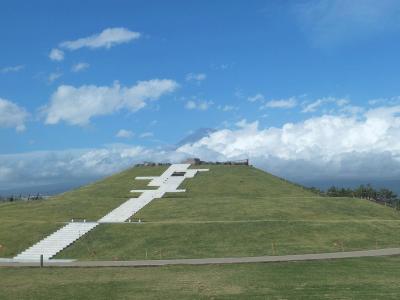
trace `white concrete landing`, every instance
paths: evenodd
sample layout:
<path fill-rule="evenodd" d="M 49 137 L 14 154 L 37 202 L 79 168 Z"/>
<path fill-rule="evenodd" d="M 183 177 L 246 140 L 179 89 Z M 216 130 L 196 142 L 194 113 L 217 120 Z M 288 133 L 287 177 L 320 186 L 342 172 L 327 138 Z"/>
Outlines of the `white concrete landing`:
<path fill-rule="evenodd" d="M 35 261 L 40 260 L 40 256 L 43 255 L 44 261 L 49 259 L 68 246 L 85 234 L 97 226 L 99 224 L 96 222 L 71 222 L 57 231 L 52 234 L 26 250 L 18 255 L 14 257 L 14 260 L 29 261 Z"/>
<path fill-rule="evenodd" d="M 178 188 L 186 178 L 193 178 L 198 171 L 208 171 L 208 169 L 203 169 L 199 170 L 195 169 L 188 169 L 191 164 L 173 164 L 159 177 L 136 177 L 136 179 L 148 180 L 151 178 L 151 182 L 147 186 L 158 187 L 158 189 L 150 190 L 131 190 L 131 192 L 142 193 L 138 198 L 132 198 L 127 201 L 109 213 L 98 221 L 100 223 L 120 223 L 126 221 L 141 209 L 155 199 L 163 197 L 164 194 L 168 192 L 185 192 L 185 189 L 178 189 Z"/>

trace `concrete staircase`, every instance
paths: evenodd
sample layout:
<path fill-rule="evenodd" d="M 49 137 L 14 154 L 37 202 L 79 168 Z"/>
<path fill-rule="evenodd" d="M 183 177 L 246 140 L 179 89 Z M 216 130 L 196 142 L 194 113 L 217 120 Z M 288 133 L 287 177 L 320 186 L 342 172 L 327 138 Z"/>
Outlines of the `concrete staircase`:
<path fill-rule="evenodd" d="M 71 222 L 65 226 L 60 229 L 26 250 L 14 257 L 14 260 L 25 261 L 40 260 L 40 256 L 43 255 L 44 261 L 49 259 L 68 246 L 85 234 L 97 226 L 100 223 L 94 222 Z"/>
<path fill-rule="evenodd" d="M 186 178 L 193 178 L 198 171 L 208 171 L 208 169 L 188 169 L 191 164 L 172 164 L 161 176 L 153 177 L 137 177 L 138 180 L 151 180 L 148 186 L 157 187 L 159 189 L 149 190 L 133 190 L 130 192 L 138 192 L 142 194 L 137 198 L 131 198 L 121 205 L 107 214 L 96 222 L 71 222 L 57 231 L 26 250 L 14 257 L 15 261 L 39 261 L 42 254 L 44 260 L 48 260 L 101 223 L 119 223 L 124 222 L 145 206 L 155 199 L 163 197 L 166 192 L 185 192 L 185 190 L 178 188 Z M 173 174 L 178 171 L 181 174 Z"/>
<path fill-rule="evenodd" d="M 137 198 L 131 198 L 99 220 L 97 221 L 100 223 L 119 223 L 124 222 L 141 209 L 149 203 L 156 198 L 162 197 L 164 193 L 160 193 L 160 191 L 156 190 L 149 190 L 144 192 Z"/>

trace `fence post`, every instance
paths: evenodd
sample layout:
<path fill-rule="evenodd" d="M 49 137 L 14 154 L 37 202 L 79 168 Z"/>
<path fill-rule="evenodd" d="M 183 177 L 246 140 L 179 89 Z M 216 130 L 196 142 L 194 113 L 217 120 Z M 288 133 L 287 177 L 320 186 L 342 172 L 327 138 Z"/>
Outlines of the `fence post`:
<path fill-rule="evenodd" d="M 40 257 L 40 267 L 43 268 L 43 254 L 41 254 Z"/>

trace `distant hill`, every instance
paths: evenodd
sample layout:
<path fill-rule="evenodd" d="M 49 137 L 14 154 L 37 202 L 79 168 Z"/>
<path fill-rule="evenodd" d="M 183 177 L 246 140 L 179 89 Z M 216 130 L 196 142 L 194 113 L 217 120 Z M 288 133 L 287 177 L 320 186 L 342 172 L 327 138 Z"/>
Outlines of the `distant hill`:
<path fill-rule="evenodd" d="M 0 189 L 0 195 L 5 197 L 13 195 L 23 195 L 23 196 L 40 194 L 43 195 L 54 195 L 65 192 L 69 190 L 74 189 L 80 186 L 87 184 L 96 178 L 91 178 L 93 179 L 79 180 L 66 183 L 60 183 L 48 185 L 29 186 L 25 187 L 21 187 L 9 189 Z"/>

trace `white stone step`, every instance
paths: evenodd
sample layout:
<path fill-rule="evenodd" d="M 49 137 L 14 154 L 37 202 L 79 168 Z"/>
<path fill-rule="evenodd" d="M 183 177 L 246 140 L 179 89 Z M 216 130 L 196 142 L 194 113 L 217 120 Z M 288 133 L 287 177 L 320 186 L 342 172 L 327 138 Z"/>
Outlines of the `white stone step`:
<path fill-rule="evenodd" d="M 16 260 L 39 260 L 42 254 L 45 261 L 49 259 L 68 246 L 91 230 L 99 224 L 96 222 L 84 222 L 86 223 L 71 222 L 55 232 L 24 251 L 13 258 Z"/>

